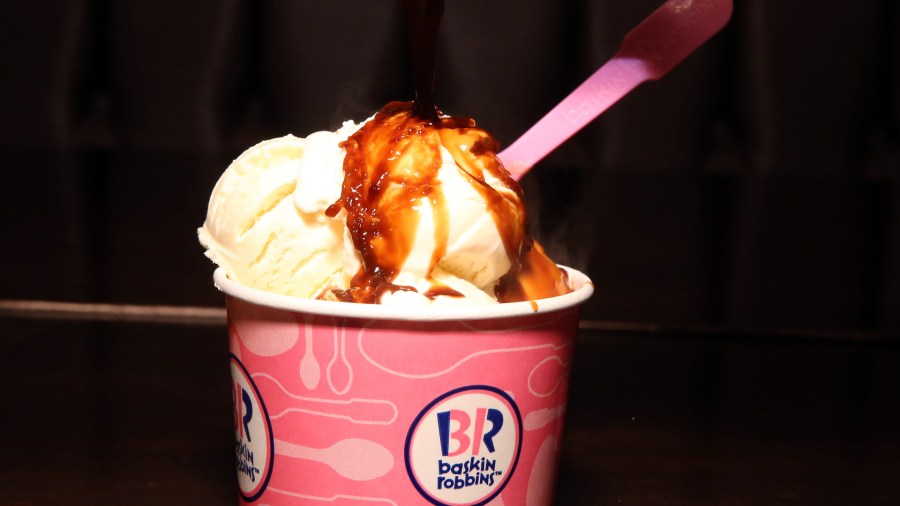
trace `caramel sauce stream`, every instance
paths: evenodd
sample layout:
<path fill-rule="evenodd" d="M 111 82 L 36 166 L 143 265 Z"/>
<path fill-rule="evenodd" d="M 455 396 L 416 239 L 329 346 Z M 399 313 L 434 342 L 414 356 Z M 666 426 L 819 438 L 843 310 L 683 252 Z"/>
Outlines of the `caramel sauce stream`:
<path fill-rule="evenodd" d="M 404 4 L 415 89 L 415 102 L 391 102 L 341 145 L 346 151 L 343 168 L 345 175 L 340 199 L 329 207 L 326 214 L 334 218 L 343 208 L 347 213 L 347 224 L 354 246 L 361 256 L 361 268 L 352 279 L 348 289 L 330 291 L 339 300 L 364 303 L 378 303 L 384 293 L 416 289 L 393 283 L 412 251 L 417 235 L 422 204 L 427 200 L 433 213 L 435 247 L 428 265 L 426 279 L 431 286 L 423 295 L 432 299 L 439 296 L 463 296 L 459 292 L 431 278 L 433 271 L 447 251 L 451 218 L 449 206 L 438 175 L 442 165 L 441 145 L 450 152 L 458 168 L 482 197 L 500 235 L 512 267 L 497 283 L 494 294 L 499 302 L 533 300 L 569 292 L 566 277 L 527 234 L 526 214 L 521 188 L 503 167 L 496 154 L 500 150 L 497 141 L 470 118 L 443 116 L 436 106 L 433 96 L 437 47 L 437 30 L 444 8 L 443 0 L 404 0 Z M 500 192 L 486 181 L 486 173 L 491 177 L 507 190 Z"/>

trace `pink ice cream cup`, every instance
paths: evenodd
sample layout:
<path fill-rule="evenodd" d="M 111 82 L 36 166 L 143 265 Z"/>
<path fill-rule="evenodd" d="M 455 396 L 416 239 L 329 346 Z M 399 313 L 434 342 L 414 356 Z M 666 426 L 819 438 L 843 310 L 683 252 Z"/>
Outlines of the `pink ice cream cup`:
<path fill-rule="evenodd" d="M 320 504 L 332 506 L 425 505 L 548 505 L 552 503 L 566 403 L 573 344 L 578 327 L 579 307 L 593 292 L 593 285 L 584 274 L 566 267 L 573 292 L 544 300 L 473 307 L 397 307 L 301 299 L 260 291 L 233 282 L 218 268 L 213 279 L 226 296 L 234 408 L 236 464 L 241 504 L 268 505 Z"/>

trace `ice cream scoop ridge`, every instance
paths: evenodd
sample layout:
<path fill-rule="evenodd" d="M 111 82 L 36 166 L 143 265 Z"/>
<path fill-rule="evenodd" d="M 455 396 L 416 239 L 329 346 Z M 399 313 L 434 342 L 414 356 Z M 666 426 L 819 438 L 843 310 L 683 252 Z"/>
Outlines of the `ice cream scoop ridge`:
<path fill-rule="evenodd" d="M 206 222 L 198 233 L 209 257 L 228 271 L 229 277 L 249 286 L 290 295 L 360 303 L 404 304 L 477 304 L 534 300 L 568 292 L 565 275 L 527 234 L 527 220 L 521 189 L 497 159 L 498 142 L 469 118 L 443 116 L 423 119 L 415 114 L 412 102 L 391 102 L 361 126 L 349 122 L 336 132 L 317 132 L 302 140 L 290 136 L 258 144 L 243 154 L 224 173 L 212 195 Z"/>

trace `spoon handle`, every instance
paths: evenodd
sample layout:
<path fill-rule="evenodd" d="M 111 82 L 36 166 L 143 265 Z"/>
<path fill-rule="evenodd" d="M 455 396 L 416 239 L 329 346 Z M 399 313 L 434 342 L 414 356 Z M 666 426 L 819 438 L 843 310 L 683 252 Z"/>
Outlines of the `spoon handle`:
<path fill-rule="evenodd" d="M 599 69 L 517 140 L 498 155 L 515 180 L 520 179 L 530 168 L 641 83 L 645 81 L 659 79 L 716 33 L 728 22 L 733 9 L 732 0 L 669 0 L 625 36 L 621 47 L 614 57 Z"/>
<path fill-rule="evenodd" d="M 501 152 L 499 156 L 505 167 L 512 175 L 517 181 L 538 162 L 638 85 L 645 80 L 642 76 L 629 71 L 617 57 L 606 63 L 518 139 Z"/>

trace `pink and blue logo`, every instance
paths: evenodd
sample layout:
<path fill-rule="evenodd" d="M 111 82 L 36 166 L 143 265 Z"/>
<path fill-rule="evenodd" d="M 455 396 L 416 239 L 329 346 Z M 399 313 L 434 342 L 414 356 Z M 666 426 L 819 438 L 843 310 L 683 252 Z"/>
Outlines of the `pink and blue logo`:
<path fill-rule="evenodd" d="M 522 419 L 518 407 L 508 394 L 492 386 L 476 385 L 455 389 L 440 396 L 422 410 L 411 425 L 406 439 L 405 454 L 407 472 L 414 486 L 425 499 L 436 505 L 462 505 L 471 506 L 487 504 L 501 492 L 515 470 L 522 444 Z"/>
<path fill-rule="evenodd" d="M 274 458 L 274 441 L 270 419 L 258 389 L 243 364 L 232 353 L 231 358 L 232 391 L 234 410 L 235 442 L 236 464 L 240 494 L 246 502 L 252 502 L 258 499 L 264 492 L 271 476 Z"/>

